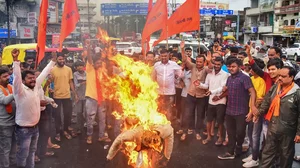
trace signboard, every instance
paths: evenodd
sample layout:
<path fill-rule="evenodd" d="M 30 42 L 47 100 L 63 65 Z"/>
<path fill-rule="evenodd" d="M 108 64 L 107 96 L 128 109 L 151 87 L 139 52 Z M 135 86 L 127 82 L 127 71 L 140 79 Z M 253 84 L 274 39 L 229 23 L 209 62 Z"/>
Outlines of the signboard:
<path fill-rule="evenodd" d="M 200 14 L 203 15 L 233 15 L 233 10 L 225 10 L 211 9 L 207 9 L 203 8 L 205 9 L 200 9 Z"/>
<path fill-rule="evenodd" d="M 19 38 L 22 39 L 33 39 L 34 37 L 34 27 L 30 26 L 19 26 L 18 30 L 19 34 Z"/>
<path fill-rule="evenodd" d="M 251 27 L 251 33 L 257 33 L 258 31 L 258 27 Z"/>
<path fill-rule="evenodd" d="M 52 34 L 52 47 L 54 48 L 58 48 L 59 46 L 59 42 L 60 34 Z"/>
<path fill-rule="evenodd" d="M 228 25 L 232 24 L 231 23 L 231 20 L 225 20 L 225 24 Z"/>
<path fill-rule="evenodd" d="M 101 4 L 101 15 L 103 16 L 107 16 L 124 15 L 147 15 L 148 11 L 148 3 L 104 3 L 106 4 Z"/>
<path fill-rule="evenodd" d="M 231 27 L 236 27 L 237 25 L 237 23 L 231 23 Z"/>
<path fill-rule="evenodd" d="M 209 9 L 213 9 L 228 10 L 229 8 L 229 4 L 227 3 L 213 3 L 205 2 L 201 2 L 201 7 L 199 8 L 203 9 L 204 8 Z"/>
<path fill-rule="evenodd" d="M 147 15 L 148 11 L 148 3 L 102 3 L 100 7 L 102 16 L 111 16 L 130 15 Z M 228 10 L 229 4 L 223 3 L 201 3 L 201 7 L 200 14 L 203 15 L 223 15 L 221 16 L 228 15 L 233 15 L 233 10 Z M 172 10 L 172 5 L 168 5 L 169 10 L 169 14 L 170 14 L 170 10 Z M 176 7 L 176 9 L 180 7 L 181 4 L 177 3 L 175 7 Z M 50 7 L 50 2 L 49 4 L 49 9 Z"/>
<path fill-rule="evenodd" d="M 8 29 L 2 28 L 0 28 L 0 38 L 8 38 Z M 10 37 L 12 38 L 16 38 L 17 34 L 17 31 L 15 30 L 10 30 Z"/>
<path fill-rule="evenodd" d="M 48 10 L 49 18 L 48 22 L 51 23 L 57 23 L 57 3 L 53 1 L 49 1 L 49 5 Z"/>
<path fill-rule="evenodd" d="M 295 24 L 295 28 L 300 28 L 300 21 L 299 21 Z M 300 20 L 300 19 L 299 18 L 299 20 Z"/>
<path fill-rule="evenodd" d="M 36 26 L 37 18 L 36 14 L 37 16 L 36 12 L 28 12 L 27 15 L 27 20 L 28 24 Z"/>

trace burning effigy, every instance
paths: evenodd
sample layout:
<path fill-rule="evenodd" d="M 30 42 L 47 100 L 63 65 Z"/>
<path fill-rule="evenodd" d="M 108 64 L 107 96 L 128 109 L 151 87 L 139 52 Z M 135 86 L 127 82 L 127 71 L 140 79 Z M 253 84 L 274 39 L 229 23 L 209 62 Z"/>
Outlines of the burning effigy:
<path fill-rule="evenodd" d="M 153 153 L 163 154 L 163 156 L 169 161 L 173 148 L 173 129 L 170 122 L 166 118 L 165 114 L 159 112 L 157 100 L 158 96 L 158 84 L 151 79 L 152 68 L 140 61 L 135 61 L 131 58 L 118 54 L 114 54 L 112 46 L 110 44 L 107 32 L 99 28 L 97 39 L 106 46 L 103 50 L 100 57 L 107 59 L 110 65 L 109 68 L 113 69 L 115 75 L 107 75 L 107 65 L 103 66 L 101 83 L 103 97 L 108 100 L 112 100 L 117 101 L 122 110 L 113 112 L 113 114 L 116 118 L 124 121 L 124 127 L 122 128 L 122 132 L 114 141 L 107 156 L 109 160 L 113 159 L 118 151 L 122 151 L 128 158 L 128 165 L 141 168 L 156 168 L 154 161 L 158 159 L 154 157 Z"/>

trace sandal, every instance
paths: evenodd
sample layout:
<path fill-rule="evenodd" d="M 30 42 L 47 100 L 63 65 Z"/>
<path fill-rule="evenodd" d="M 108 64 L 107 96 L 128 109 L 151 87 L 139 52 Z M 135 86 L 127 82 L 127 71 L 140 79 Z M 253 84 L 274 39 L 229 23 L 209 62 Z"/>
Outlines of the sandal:
<path fill-rule="evenodd" d="M 186 134 L 182 134 L 180 138 L 181 141 L 184 141 L 186 138 Z"/>
<path fill-rule="evenodd" d="M 69 133 L 65 132 L 64 131 L 64 135 L 66 139 L 71 140 L 72 138 L 72 137 Z"/>
<path fill-rule="evenodd" d="M 203 138 L 199 135 L 201 134 L 196 134 L 196 138 L 197 140 L 201 140 Z"/>
<path fill-rule="evenodd" d="M 221 146 L 222 144 L 222 140 L 217 140 L 215 144 L 217 146 Z"/>
<path fill-rule="evenodd" d="M 188 134 L 190 134 L 188 135 L 193 134 L 193 130 L 188 129 Z"/>
<path fill-rule="evenodd" d="M 55 136 L 55 140 L 59 142 L 61 142 L 61 138 L 60 134 L 58 134 Z"/>
<path fill-rule="evenodd" d="M 102 137 L 104 138 L 99 138 L 98 141 L 101 142 L 111 142 L 111 139 L 107 137 Z"/>
<path fill-rule="evenodd" d="M 175 133 L 179 135 L 183 134 L 183 130 L 179 130 Z"/>
<path fill-rule="evenodd" d="M 48 151 L 50 152 L 46 152 L 45 155 L 46 156 L 54 156 L 55 153 L 52 151 Z"/>
<path fill-rule="evenodd" d="M 294 156 L 294 160 L 298 162 L 300 162 L 300 156 Z"/>
<path fill-rule="evenodd" d="M 224 141 L 222 144 L 223 146 L 227 146 L 228 145 L 228 141 Z"/>
<path fill-rule="evenodd" d="M 92 145 L 92 136 L 88 136 L 87 139 L 86 143 L 90 145 L 91 143 Z"/>
<path fill-rule="evenodd" d="M 50 149 L 60 149 L 60 146 L 56 144 L 51 144 L 53 145 L 48 145 L 47 148 Z"/>
<path fill-rule="evenodd" d="M 202 141 L 203 145 L 205 145 L 211 141 L 211 139 L 206 139 Z"/>
<path fill-rule="evenodd" d="M 77 137 L 77 133 L 75 131 L 71 131 L 71 136 L 73 137 Z"/>
<path fill-rule="evenodd" d="M 41 161 L 39 157 L 37 156 L 35 156 L 34 161 L 35 162 L 37 163 Z"/>

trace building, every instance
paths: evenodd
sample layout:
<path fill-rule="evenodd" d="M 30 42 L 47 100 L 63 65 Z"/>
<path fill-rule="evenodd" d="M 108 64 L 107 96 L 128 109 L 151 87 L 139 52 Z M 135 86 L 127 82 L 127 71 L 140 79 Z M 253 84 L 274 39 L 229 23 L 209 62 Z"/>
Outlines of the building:
<path fill-rule="evenodd" d="M 274 41 L 280 43 L 284 46 L 288 46 L 293 43 L 300 40 L 299 37 L 300 29 L 295 29 L 295 25 L 299 20 L 300 22 L 300 0 L 278 0 L 275 4 L 275 10 L 274 31 Z"/>
<path fill-rule="evenodd" d="M 250 8 L 246 9 L 246 14 L 244 26 L 244 43 L 247 43 L 248 40 L 254 41 L 259 39 L 264 41 L 269 45 L 273 44 L 273 36 L 274 16 L 274 8 L 275 0 L 251 0 L 251 4 Z"/>
<path fill-rule="evenodd" d="M 80 13 L 80 20 L 78 24 L 77 23 L 76 32 L 79 33 L 88 33 L 95 34 L 97 30 L 96 26 L 97 20 L 98 17 L 99 19 L 99 15 L 97 18 L 97 13 L 95 10 L 97 6 L 96 3 L 97 0 L 77 0 L 79 15 Z M 90 30 L 89 27 L 89 18 L 90 20 Z M 92 32 L 89 32 L 90 31 Z"/>

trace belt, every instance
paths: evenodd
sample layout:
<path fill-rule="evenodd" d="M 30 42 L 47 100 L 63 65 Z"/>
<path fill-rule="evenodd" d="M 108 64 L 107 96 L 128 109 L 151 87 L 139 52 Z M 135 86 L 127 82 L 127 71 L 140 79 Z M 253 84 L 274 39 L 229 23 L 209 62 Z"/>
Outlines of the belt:
<path fill-rule="evenodd" d="M 37 128 L 38 126 L 39 125 L 31 126 L 22 126 L 16 125 L 17 128 Z"/>

